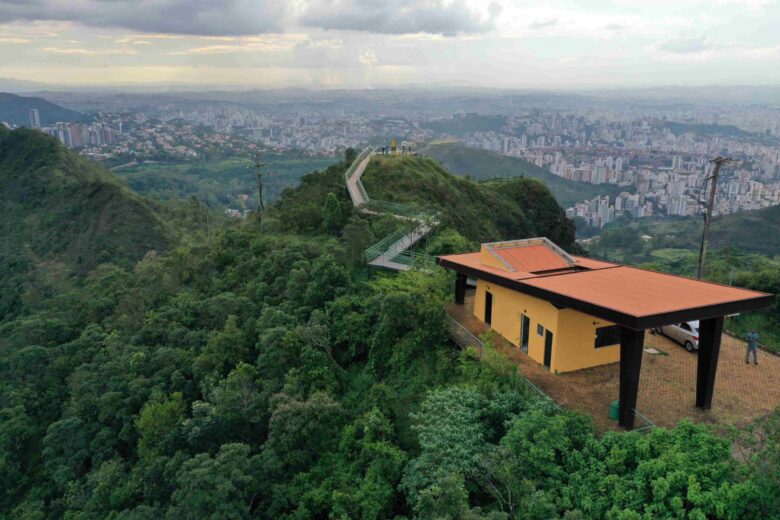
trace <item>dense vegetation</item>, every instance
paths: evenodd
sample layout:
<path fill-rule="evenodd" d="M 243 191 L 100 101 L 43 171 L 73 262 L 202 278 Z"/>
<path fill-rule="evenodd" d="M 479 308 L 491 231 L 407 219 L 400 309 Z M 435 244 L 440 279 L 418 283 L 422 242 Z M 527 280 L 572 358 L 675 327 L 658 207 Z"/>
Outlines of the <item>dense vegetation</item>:
<path fill-rule="evenodd" d="M 0 275 L 0 317 L 18 311 L 25 288 L 25 282 L 31 272 L 40 278 L 60 279 L 76 272 L 85 273 L 108 259 L 125 266 L 131 266 L 151 250 L 166 250 L 175 234 L 149 203 L 129 190 L 110 173 L 66 150 L 54 139 L 34 130 L 21 129 L 0 135 Z M 26 297 L 45 297 L 47 293 L 38 295 L 28 292 Z"/>
<path fill-rule="evenodd" d="M 7 122 L 15 125 L 30 127 L 29 110 L 34 108 L 39 110 L 40 121 L 42 125 L 53 125 L 57 122 L 82 122 L 88 119 L 85 115 L 65 108 L 49 102 L 41 98 L 31 97 L 23 97 L 8 93 L 0 93 L 0 122 Z"/>
<path fill-rule="evenodd" d="M 780 227 L 780 206 L 725 215 L 714 216 L 709 236 L 709 242 L 714 249 L 730 246 L 749 252 L 761 253 L 772 256 L 780 254 L 780 241 L 774 239 Z M 698 249 L 701 237 L 702 223 L 701 219 L 692 217 L 671 219 L 639 221 L 630 225 L 639 234 L 647 234 L 662 240 L 665 247 L 692 249 Z M 624 227 L 623 223 L 614 227 Z"/>
<path fill-rule="evenodd" d="M 126 180 L 130 187 L 140 194 L 162 200 L 185 199 L 194 195 L 201 202 L 215 209 L 236 208 L 234 209 L 257 208 L 257 182 L 255 177 L 254 164 L 251 158 L 230 158 L 195 162 L 173 163 L 146 163 L 116 170 L 117 174 Z M 303 175 L 312 171 L 324 168 L 333 163 L 334 159 L 322 157 L 309 157 L 294 153 L 268 154 L 262 157 L 266 165 L 262 170 L 265 175 L 264 194 L 266 202 L 275 200 L 284 188 L 296 185 Z M 249 200 L 244 202 L 237 197 L 242 194 L 249 195 Z"/>
<path fill-rule="evenodd" d="M 521 158 L 506 156 L 490 151 L 467 147 L 458 143 L 447 143 L 445 144 L 433 144 L 424 149 L 422 153 L 437 160 L 448 170 L 458 175 L 467 176 L 475 180 L 521 176 L 538 180 L 544 182 L 560 204 L 565 208 L 582 201 L 601 195 L 608 195 L 613 197 L 621 192 L 630 190 L 607 184 L 596 185 L 571 181 L 556 175 Z"/>
<path fill-rule="evenodd" d="M 740 437 L 740 459 L 732 457 L 732 443 L 703 426 L 687 424 L 646 434 L 596 434 L 587 417 L 560 411 L 528 390 L 512 364 L 490 349 L 480 362 L 455 350 L 448 340 L 443 304 L 451 296 L 446 273 L 412 272 L 365 281 L 363 268 L 353 254 L 380 223 L 355 214 L 344 196 L 342 163 L 303 178 L 300 188 L 286 190 L 269 215 L 263 234 L 255 219 L 131 264 L 109 257 L 72 284 L 44 298 L 25 300 L 19 314 L 0 323 L 0 517 L 19 519 L 322 519 L 540 519 L 770 518 L 780 513 L 780 450 L 765 438 L 778 434 L 778 418 L 770 418 L 755 435 Z M 31 290 L 42 281 L 30 279 Z"/>
<path fill-rule="evenodd" d="M 372 198 L 415 205 L 422 208 L 439 210 L 444 225 L 452 227 L 469 240 L 476 242 L 494 241 L 505 238 L 523 238 L 537 236 L 547 236 L 566 249 L 576 248 L 574 241 L 574 225 L 566 216 L 544 184 L 531 178 L 516 179 L 498 184 L 480 184 L 451 174 L 430 158 L 410 156 L 378 157 L 370 162 L 363 178 L 364 185 Z"/>

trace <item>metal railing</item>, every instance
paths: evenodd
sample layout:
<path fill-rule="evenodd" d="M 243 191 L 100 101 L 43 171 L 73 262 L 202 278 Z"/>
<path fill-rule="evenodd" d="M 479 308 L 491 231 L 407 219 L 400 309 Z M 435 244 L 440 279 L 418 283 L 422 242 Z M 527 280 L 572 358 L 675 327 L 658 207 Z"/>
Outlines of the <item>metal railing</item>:
<path fill-rule="evenodd" d="M 401 264 L 413 266 L 418 266 L 425 269 L 430 269 L 436 266 L 435 258 L 436 257 L 422 253 L 407 250 L 402 252 L 393 258 L 392 261 Z"/>
<path fill-rule="evenodd" d="M 527 378 L 525 376 L 523 379 L 526 385 L 531 391 L 535 393 L 541 398 L 550 402 L 558 411 L 562 412 L 563 408 L 553 399 L 536 385 Z"/>
<path fill-rule="evenodd" d="M 345 180 L 353 202 L 357 202 L 360 198 L 353 192 L 356 186 L 363 201 L 363 207 L 372 212 L 382 214 L 389 214 L 402 220 L 413 221 L 414 225 L 408 224 L 401 227 L 364 251 L 364 261 L 369 263 L 389 252 L 394 245 L 405 237 L 411 234 L 411 239 L 408 248 L 438 225 L 438 211 L 422 210 L 412 205 L 390 201 L 372 200 L 362 182 L 362 173 L 354 181 L 354 187 L 350 180 L 362 162 L 376 151 L 376 147 L 366 147 L 356 158 L 345 171 Z M 396 264 L 434 266 L 436 261 L 431 257 L 410 251 L 402 251 L 390 260 Z"/>
<path fill-rule="evenodd" d="M 368 263 L 374 260 L 389 250 L 391 246 L 413 231 L 417 227 L 412 225 L 408 224 L 397 229 L 375 244 L 371 246 L 364 251 L 364 258 L 367 264 Z"/>
<path fill-rule="evenodd" d="M 641 413 L 636 409 L 632 409 L 636 417 L 640 418 L 645 422 L 645 426 L 632 430 L 634 432 L 646 432 L 650 431 L 656 427 L 656 426 L 648 417 Z"/>
<path fill-rule="evenodd" d="M 484 343 L 479 339 L 455 319 L 448 315 L 447 316 L 447 329 L 451 337 L 456 344 L 464 350 L 471 347 L 476 349 L 479 353 L 480 359 L 484 348 Z"/>
<path fill-rule="evenodd" d="M 473 348 L 477 351 L 479 360 L 481 360 L 485 347 L 483 342 L 473 334 L 465 327 L 451 316 L 447 314 L 447 329 L 454 342 L 462 349 Z M 530 392 L 545 400 L 550 402 L 557 410 L 562 412 L 563 408 L 553 399 L 525 376 L 520 377 Z"/>
<path fill-rule="evenodd" d="M 345 178 L 348 189 L 351 193 L 352 189 L 349 180 L 355 171 L 364 159 L 373 153 L 377 149 L 374 147 L 367 147 L 360 153 L 347 169 L 345 172 Z M 360 177 L 358 177 L 356 184 L 365 202 L 368 202 L 370 199 L 361 181 Z"/>

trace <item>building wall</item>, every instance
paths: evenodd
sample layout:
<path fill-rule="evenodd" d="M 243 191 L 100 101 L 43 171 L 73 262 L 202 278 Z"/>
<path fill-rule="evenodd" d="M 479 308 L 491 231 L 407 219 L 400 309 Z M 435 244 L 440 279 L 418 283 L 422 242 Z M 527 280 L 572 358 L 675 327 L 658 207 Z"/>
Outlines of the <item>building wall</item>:
<path fill-rule="evenodd" d="M 556 345 L 558 341 L 557 332 L 558 310 L 549 302 L 480 280 L 478 280 L 474 308 L 475 317 L 484 321 L 486 291 L 490 291 L 493 296 L 492 329 L 519 348 L 520 341 L 521 315 L 524 314 L 530 318 L 530 323 L 528 355 L 538 363 L 543 364 L 544 360 L 544 335 L 537 334 L 537 327 L 540 323 L 545 330 L 553 331 L 553 354 L 551 362 L 551 370 L 555 371 L 555 359 Z"/>
<path fill-rule="evenodd" d="M 492 319 L 491 329 L 519 348 L 521 331 L 521 317 L 524 313 L 530 320 L 528 356 L 540 364 L 544 364 L 544 350 L 545 336 L 537 334 L 538 324 L 553 333 L 552 353 L 550 371 L 555 372 L 567 372 L 619 361 L 619 344 L 595 349 L 595 340 L 596 328 L 614 324 L 571 309 L 558 309 L 549 302 L 478 279 L 474 303 L 474 316 L 484 322 L 485 306 L 485 295 L 488 290 L 493 296 Z"/>
<path fill-rule="evenodd" d="M 555 366 L 559 372 L 564 372 L 582 369 L 620 361 L 620 343 L 595 349 L 596 328 L 615 325 L 613 323 L 570 309 L 561 309 L 559 313 L 558 325 L 559 339 L 557 343 L 558 348 L 552 354 L 556 362 Z"/>

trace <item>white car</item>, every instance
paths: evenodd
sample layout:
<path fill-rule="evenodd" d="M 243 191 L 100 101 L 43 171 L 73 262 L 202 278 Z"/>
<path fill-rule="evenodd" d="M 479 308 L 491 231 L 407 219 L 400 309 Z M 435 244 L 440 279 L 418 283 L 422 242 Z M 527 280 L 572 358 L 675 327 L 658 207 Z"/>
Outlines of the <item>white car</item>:
<path fill-rule="evenodd" d="M 660 333 L 676 341 L 682 345 L 690 352 L 698 350 L 699 344 L 699 321 L 690 321 L 666 326 L 658 327 L 654 329 L 656 333 Z"/>

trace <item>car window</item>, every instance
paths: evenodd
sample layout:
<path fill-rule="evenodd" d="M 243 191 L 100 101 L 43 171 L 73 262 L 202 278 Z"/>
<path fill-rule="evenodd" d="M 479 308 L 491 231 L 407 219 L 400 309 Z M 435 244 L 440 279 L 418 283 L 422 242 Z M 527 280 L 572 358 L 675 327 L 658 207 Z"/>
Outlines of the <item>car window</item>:
<path fill-rule="evenodd" d="M 687 331 L 689 331 L 691 330 L 690 326 L 686 323 L 681 323 L 679 326 L 683 329 Z"/>

